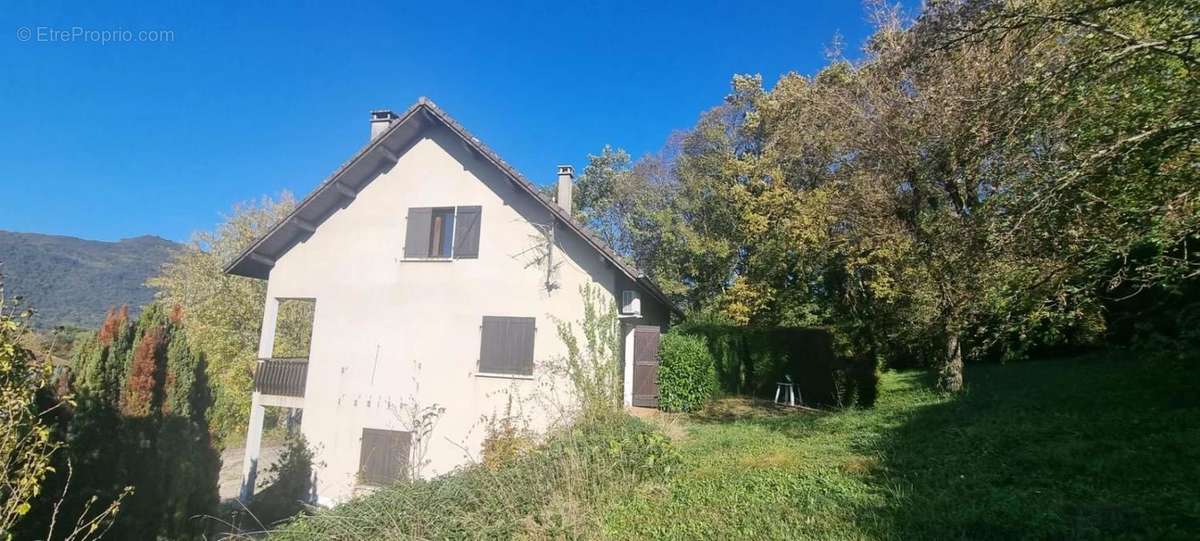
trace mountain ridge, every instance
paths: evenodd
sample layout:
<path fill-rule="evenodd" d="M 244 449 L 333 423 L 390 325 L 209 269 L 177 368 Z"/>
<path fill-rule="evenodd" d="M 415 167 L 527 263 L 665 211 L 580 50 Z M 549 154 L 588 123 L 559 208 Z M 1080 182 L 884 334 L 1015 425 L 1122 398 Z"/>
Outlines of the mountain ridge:
<path fill-rule="evenodd" d="M 145 281 L 158 273 L 162 265 L 183 245 L 154 235 L 144 235 L 113 241 L 89 240 L 71 236 L 0 230 L 0 274 L 3 278 L 5 296 L 10 299 L 16 296 L 24 297 L 23 305 L 35 309 L 34 325 L 40 329 L 63 325 L 90 328 L 98 327 L 109 307 L 127 305 L 134 311 L 153 300 L 153 290 L 145 286 Z"/>

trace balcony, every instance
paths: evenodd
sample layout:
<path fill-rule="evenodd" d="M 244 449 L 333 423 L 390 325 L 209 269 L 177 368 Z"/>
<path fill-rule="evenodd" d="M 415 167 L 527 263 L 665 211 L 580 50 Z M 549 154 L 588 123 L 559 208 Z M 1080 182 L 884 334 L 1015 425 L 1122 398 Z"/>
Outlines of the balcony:
<path fill-rule="evenodd" d="M 259 359 L 255 373 L 255 390 L 265 395 L 271 395 L 303 398 L 305 394 L 308 358 L 270 358 L 268 359 Z"/>

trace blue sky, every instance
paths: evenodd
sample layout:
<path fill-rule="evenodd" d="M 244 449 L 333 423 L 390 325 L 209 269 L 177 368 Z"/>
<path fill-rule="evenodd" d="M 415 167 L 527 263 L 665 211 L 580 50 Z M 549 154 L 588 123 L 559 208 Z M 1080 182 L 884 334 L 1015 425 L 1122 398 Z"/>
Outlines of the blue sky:
<path fill-rule="evenodd" d="M 216 2 L 96 3 L 17 2 L 0 8 L 0 116 L 5 134 L 0 150 L 0 228 L 110 240 L 148 234 L 185 241 L 193 231 L 211 228 L 235 202 L 289 190 L 301 198 L 364 143 L 368 136 L 368 111 L 377 108 L 405 109 L 420 95 L 428 96 L 535 182 L 549 182 L 558 163 L 586 164 L 586 156 L 611 143 L 637 156 L 657 150 L 672 131 L 692 126 L 700 112 L 721 102 L 734 73 L 761 73 L 769 85 L 789 70 L 811 75 L 824 64 L 824 49 L 838 33 L 854 52 L 870 31 L 862 5 L 852 0 L 803 2 L 596 2 L 459 4 L 447 2 L 221 4 Z M 171 31 L 170 41 L 139 41 L 142 32 Z M 127 41 L 100 43 L 102 30 Z"/>

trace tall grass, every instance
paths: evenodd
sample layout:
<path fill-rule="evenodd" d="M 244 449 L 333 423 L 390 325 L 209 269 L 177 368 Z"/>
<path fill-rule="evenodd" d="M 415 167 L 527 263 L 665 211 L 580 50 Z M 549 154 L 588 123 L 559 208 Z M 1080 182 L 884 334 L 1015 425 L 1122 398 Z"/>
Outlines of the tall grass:
<path fill-rule="evenodd" d="M 616 415 L 552 433 L 541 445 L 493 469 L 478 465 L 442 479 L 395 487 L 294 523 L 276 536 L 283 539 L 581 539 L 1195 539 L 1200 526 L 1196 479 L 1200 479 L 1200 374 L 1196 367 L 1090 358 L 972 367 L 968 392 L 952 397 L 933 391 L 926 372 L 886 373 L 878 406 L 818 414 L 737 398 L 723 399 L 696 414 L 671 416 L 679 433 L 673 448 L 662 436 L 638 420 Z"/>
<path fill-rule="evenodd" d="M 604 508 L 642 482 L 668 474 L 677 457 L 665 437 L 640 420 L 621 414 L 604 417 L 594 417 L 583 423 L 551 433 L 541 445 L 494 468 L 476 464 L 444 477 L 392 486 L 327 511 L 298 519 L 272 535 L 271 539 L 335 539 L 344 540 L 413 539 L 438 539 L 583 538 L 600 529 L 600 518 L 593 510 Z"/>

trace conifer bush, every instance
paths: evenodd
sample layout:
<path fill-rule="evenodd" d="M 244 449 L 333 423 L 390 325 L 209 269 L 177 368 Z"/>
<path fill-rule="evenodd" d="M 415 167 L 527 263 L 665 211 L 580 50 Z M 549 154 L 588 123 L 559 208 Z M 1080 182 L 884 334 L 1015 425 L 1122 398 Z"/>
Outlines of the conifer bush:
<path fill-rule="evenodd" d="M 61 408 L 54 427 L 66 446 L 56 457 L 55 470 L 46 478 L 44 494 L 60 494 L 69 480 L 71 493 L 60 502 L 40 501 L 17 537 L 34 538 L 49 527 L 57 508 L 69 516 L 86 515 L 93 497 L 103 502 L 121 500 L 121 510 L 107 531 L 112 539 L 197 539 L 205 537 L 209 523 L 196 518 L 217 510 L 220 457 L 207 422 L 213 395 L 206 376 L 206 357 L 189 346 L 179 311 L 154 304 L 145 307 L 137 319 L 131 319 L 127 308 L 111 310 L 98 332 L 80 343 L 63 389 L 74 398 Z"/>

